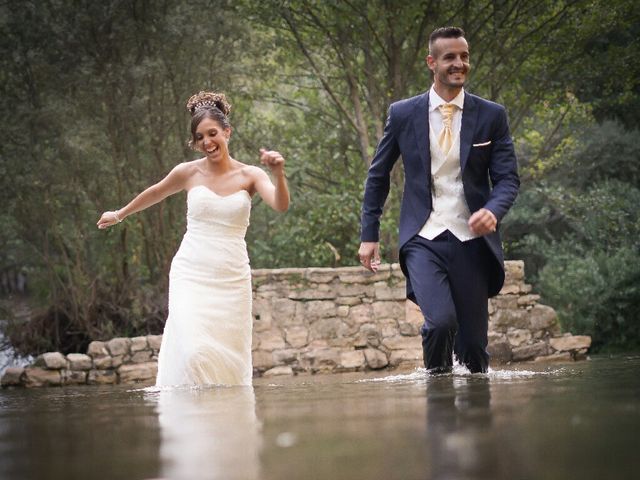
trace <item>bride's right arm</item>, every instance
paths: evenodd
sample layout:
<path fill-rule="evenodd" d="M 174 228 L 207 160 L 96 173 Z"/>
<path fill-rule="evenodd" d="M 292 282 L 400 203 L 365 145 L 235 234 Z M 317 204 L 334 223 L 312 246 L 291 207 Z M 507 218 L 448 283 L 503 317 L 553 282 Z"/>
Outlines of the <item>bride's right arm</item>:
<path fill-rule="evenodd" d="M 139 194 L 129 203 L 124 207 L 118 210 L 104 212 L 97 223 L 98 229 L 103 229 L 120 222 L 130 215 L 143 210 L 184 189 L 189 177 L 189 167 L 187 163 L 182 163 L 173 168 L 169 174 L 159 182 L 149 187 Z"/>

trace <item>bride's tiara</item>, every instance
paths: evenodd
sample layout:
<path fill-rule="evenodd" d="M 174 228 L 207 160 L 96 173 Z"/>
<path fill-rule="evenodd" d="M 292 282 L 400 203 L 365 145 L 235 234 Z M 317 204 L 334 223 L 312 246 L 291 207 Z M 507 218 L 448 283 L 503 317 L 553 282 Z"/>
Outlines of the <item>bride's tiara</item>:
<path fill-rule="evenodd" d="M 198 102 L 194 105 L 193 110 L 194 113 L 199 110 L 203 108 L 218 108 L 214 102 L 210 100 L 203 100 L 199 102 Z"/>

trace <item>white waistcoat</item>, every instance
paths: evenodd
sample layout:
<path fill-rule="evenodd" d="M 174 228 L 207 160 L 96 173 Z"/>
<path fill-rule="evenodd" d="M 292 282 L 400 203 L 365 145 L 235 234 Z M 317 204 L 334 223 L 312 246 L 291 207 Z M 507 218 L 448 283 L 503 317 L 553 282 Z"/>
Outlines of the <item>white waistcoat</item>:
<path fill-rule="evenodd" d="M 450 151 L 445 156 L 439 145 L 438 136 L 430 125 L 431 180 L 432 208 L 431 214 L 418 234 L 430 241 L 445 231 L 448 230 L 461 241 L 467 241 L 477 237 L 468 227 L 468 222 L 470 214 L 464 195 L 460 165 L 460 133 L 456 132 Z"/>

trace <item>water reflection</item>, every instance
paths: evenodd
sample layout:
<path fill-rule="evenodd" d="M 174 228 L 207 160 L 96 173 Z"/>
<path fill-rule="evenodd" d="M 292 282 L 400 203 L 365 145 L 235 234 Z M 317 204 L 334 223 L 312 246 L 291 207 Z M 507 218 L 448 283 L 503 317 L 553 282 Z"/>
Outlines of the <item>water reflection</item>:
<path fill-rule="evenodd" d="M 490 437 L 490 429 L 492 421 L 490 382 L 486 376 L 444 376 L 431 379 L 427 382 L 427 451 L 431 473 L 430 478 L 438 479 L 457 478 L 495 478 L 496 470 L 496 453 Z"/>
<path fill-rule="evenodd" d="M 211 387 L 206 388 L 164 389 L 152 395 L 157 395 L 158 414 L 161 431 L 161 445 L 160 452 L 163 477 L 174 479 L 187 479 L 191 480 L 197 478 L 254 480 L 260 477 L 259 457 L 261 445 L 260 426 L 255 413 L 255 396 L 253 387 Z"/>

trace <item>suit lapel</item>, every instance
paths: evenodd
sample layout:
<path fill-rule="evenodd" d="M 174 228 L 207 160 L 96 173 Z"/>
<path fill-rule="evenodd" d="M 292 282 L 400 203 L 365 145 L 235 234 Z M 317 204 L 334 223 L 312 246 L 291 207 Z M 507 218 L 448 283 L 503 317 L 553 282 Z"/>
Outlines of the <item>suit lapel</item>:
<path fill-rule="evenodd" d="M 429 95 L 428 91 L 419 97 L 415 103 L 413 115 L 414 130 L 419 154 L 426 171 L 427 176 L 430 176 L 431 168 L 429 129 L 429 103 L 428 101 Z"/>
<path fill-rule="evenodd" d="M 462 114 L 462 120 L 460 136 L 460 159 L 461 171 L 464 171 L 470 152 L 477 122 L 478 112 L 477 104 L 474 98 L 470 94 L 465 92 L 464 108 Z"/>

